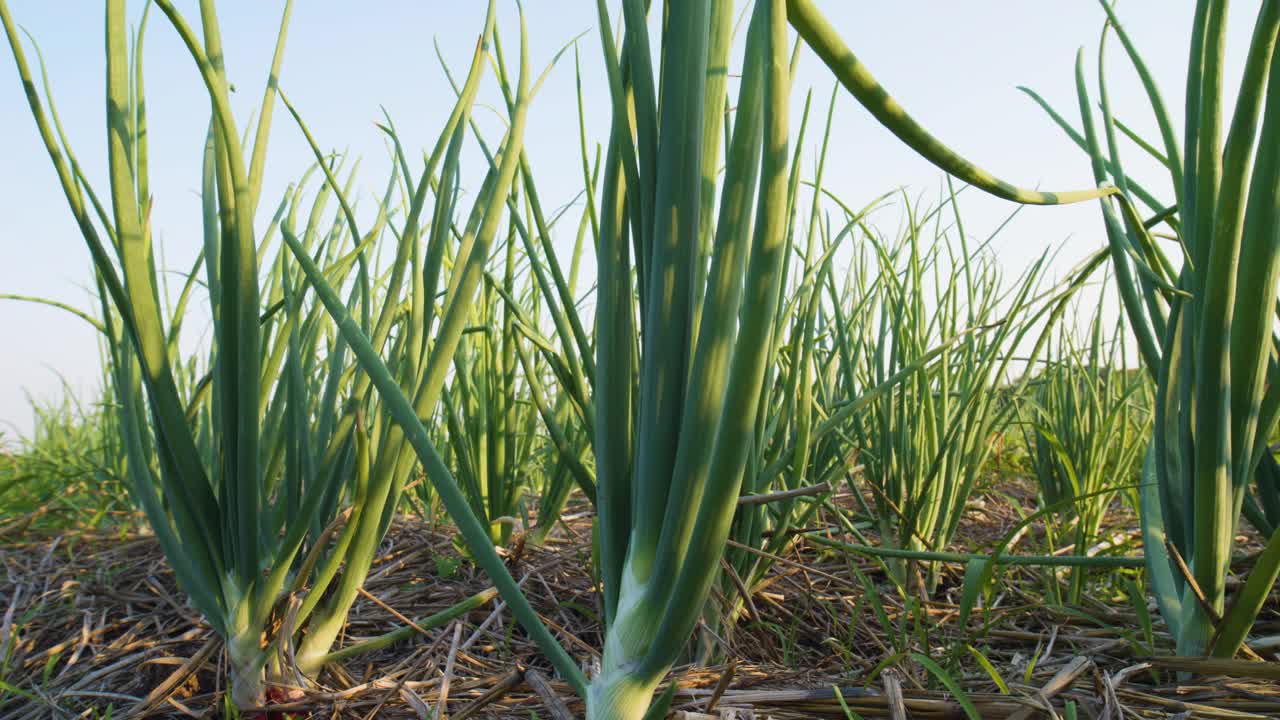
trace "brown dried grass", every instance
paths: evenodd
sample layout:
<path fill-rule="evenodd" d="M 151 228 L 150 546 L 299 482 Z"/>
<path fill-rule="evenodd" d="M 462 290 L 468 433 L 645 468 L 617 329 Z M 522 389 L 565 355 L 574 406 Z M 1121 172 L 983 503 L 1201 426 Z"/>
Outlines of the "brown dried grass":
<path fill-rule="evenodd" d="M 949 667 L 982 718 L 1051 718 L 1073 700 L 1083 717 L 1100 718 L 1280 718 L 1280 690 L 1271 663 L 1220 665 L 1145 658 L 1133 611 L 1108 593 L 1105 582 L 1073 611 L 1047 606 L 1040 595 L 1045 576 L 1034 568 L 1012 568 L 1002 577 L 985 632 L 978 632 L 982 617 L 970 619 L 969 637 L 1010 685 L 1007 696 L 964 648 L 956 623 L 962 568 L 949 571 L 934 598 L 914 611 L 886 585 L 874 561 L 832 553 L 798 541 L 751 594 L 756 618 L 744 617 L 724 643 L 724 665 L 678 668 L 675 709 L 690 718 L 727 712 L 773 718 L 846 717 L 832 688 L 837 686 L 850 708 L 864 717 L 961 718 L 964 709 L 902 650 L 922 653 Z M 60 535 L 9 539 L 0 543 L 0 680 L 27 695 L 0 693 L 0 720 L 104 717 L 109 705 L 112 717 L 218 717 L 224 683 L 221 646 L 197 613 L 185 605 L 153 537 L 137 533 L 68 532 Z M 325 671 L 313 687 L 278 687 L 268 718 L 419 718 L 436 710 L 448 668 L 448 717 L 544 718 L 583 712 L 566 686 L 553 680 L 535 691 L 530 671 L 552 675 L 511 617 L 489 605 L 454 623 Z M 404 624 L 395 616 L 414 618 L 434 613 L 488 586 L 483 576 L 457 555 L 449 529 L 402 517 L 391 530 L 346 628 L 344 643 L 379 635 Z M 533 603 L 571 652 L 588 664 L 602 642 L 590 569 L 588 516 L 569 516 L 544 548 L 513 542 L 505 557 Z M 1017 523 L 1022 493 L 981 496 L 961 529 L 968 548 L 980 548 Z M 870 610 L 858 572 L 876 582 L 890 627 L 882 627 Z M 1275 602 L 1264 614 L 1258 633 L 1280 632 Z M 1177 671 L 1200 670 L 1204 676 L 1179 683 Z M 1157 623 L 1157 655 L 1168 652 Z M 439 569 L 456 564 L 456 572 L 443 578 Z M 1132 521 L 1120 515 L 1116 532 Z"/>

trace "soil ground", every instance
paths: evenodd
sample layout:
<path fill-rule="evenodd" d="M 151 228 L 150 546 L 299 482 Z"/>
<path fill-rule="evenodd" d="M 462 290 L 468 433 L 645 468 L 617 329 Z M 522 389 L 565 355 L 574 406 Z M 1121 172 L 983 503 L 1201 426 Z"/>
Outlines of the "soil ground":
<path fill-rule="evenodd" d="M 865 718 L 1034 718 L 1061 717 L 1069 701 L 1084 718 L 1280 718 L 1280 665 L 1270 662 L 1180 665 L 1170 652 L 1157 612 L 1135 608 L 1124 593 L 1123 572 L 1097 576 L 1076 607 L 1047 601 L 1047 570 L 1013 566 L 1002 573 L 985 608 L 957 627 L 964 567 L 946 567 L 930 602 L 906 602 L 872 558 L 834 552 L 800 537 L 755 588 L 733 633 L 701 631 L 717 652 L 712 665 L 678 667 L 670 679 L 678 684 L 673 709 L 688 717 Z M 154 538 L 139 532 L 34 534 L 0 537 L 0 719 L 221 716 L 225 675 L 220 643 L 177 589 Z M 491 603 L 452 623 L 329 669 L 311 687 L 274 687 L 268 718 L 427 718 L 441 708 L 453 719 L 581 716 L 582 706 L 498 605 Z M 341 645 L 378 635 L 429 615 L 487 587 L 486 579 L 456 551 L 450 529 L 407 517 L 397 520 L 351 614 Z M 602 644 L 596 590 L 590 577 L 589 516 L 571 509 L 544 547 L 527 546 L 518 536 L 505 551 L 509 567 L 560 640 L 589 668 Z M 982 550 L 1009 531 L 1033 506 L 1033 495 L 1016 485 L 974 499 L 960 532 L 962 549 Z M 1137 553 L 1133 517 L 1117 511 L 1109 520 L 1109 534 L 1128 555 Z M 1280 606 L 1273 597 L 1253 635 L 1280 635 Z M 1043 530 L 1031 528 L 1011 552 L 1030 552 L 1041 545 Z M 946 670 L 947 682 L 919 661 L 922 655 Z M 1262 659 L 1274 660 L 1276 649 L 1264 642 L 1255 644 Z M 1179 681 L 1178 669 L 1197 670 L 1194 679 Z M 1150 614 L 1153 626 L 1148 638 L 1140 614 Z"/>

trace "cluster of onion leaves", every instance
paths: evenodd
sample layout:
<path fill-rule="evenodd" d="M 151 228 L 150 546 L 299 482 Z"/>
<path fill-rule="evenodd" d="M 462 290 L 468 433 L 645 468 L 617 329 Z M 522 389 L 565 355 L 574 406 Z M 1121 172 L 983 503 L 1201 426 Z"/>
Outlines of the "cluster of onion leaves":
<path fill-rule="evenodd" d="M 1046 349 L 1043 366 L 1037 370 L 1019 409 L 1019 419 L 1027 444 L 1029 461 L 1044 506 L 1062 507 L 1062 526 L 1055 533 L 1069 540 L 1077 553 L 1092 552 L 1107 513 L 1118 495 L 1127 498 L 1136 509 L 1137 495 L 1121 489 L 1135 487 L 1151 422 L 1151 384 L 1143 372 L 1129 369 L 1123 319 L 1118 319 L 1108 334 L 1103 302 L 1099 302 L 1089 321 L 1086 337 L 1080 338 L 1066 322 Z M 1078 605 L 1085 588 L 1085 572 L 1081 567 L 1072 571 L 1066 600 Z"/>
<path fill-rule="evenodd" d="M 252 143 L 241 137 L 231 106 L 215 3 L 201 1 L 198 30 L 167 0 L 147 4 L 133 36 L 127 31 L 125 0 L 106 2 L 107 109 L 109 192 L 101 196 L 81 170 L 52 103 L 47 77 L 42 98 L 8 7 L 0 1 L 0 14 L 30 107 L 70 208 L 92 255 L 101 304 L 99 326 L 110 350 L 107 365 L 129 492 L 155 532 L 182 589 L 226 643 L 233 704 L 246 708 L 263 704 L 267 679 L 306 682 L 337 656 L 332 649 L 417 463 L 414 446 L 368 373 L 353 362 L 349 340 L 315 292 L 319 286 L 347 310 L 366 346 L 396 357 L 394 386 L 415 401 L 419 417 L 432 415 L 474 304 L 484 263 L 506 215 L 515 163 L 488 172 L 469 211 L 460 206 L 459 168 L 467 124 L 487 63 L 496 16 L 491 2 L 464 85 L 423 168 L 415 174 L 388 123 L 395 163 L 371 223 L 361 227 L 350 198 L 354 174 L 321 150 L 279 87 L 291 3 L 286 3 Z M 203 245 L 172 304 L 149 224 L 154 191 L 149 182 L 143 41 L 152 8 L 158 9 L 189 51 L 212 108 L 201 181 Z M 276 100 L 283 100 L 315 154 L 316 164 L 286 194 L 263 233 L 253 223 L 267 163 L 266 143 Z M 213 333 L 206 360 L 184 363 L 177 349 L 189 302 L 199 284 L 207 288 Z M 523 84 L 501 150 L 518 157 L 530 94 Z M 394 258 L 384 272 L 376 268 L 375 246 L 394 238 Z M 493 596 L 483 592 L 427 623 L 441 623 Z M 345 657 L 404 636 L 398 632 L 338 651 Z M 313 194 L 305 191 L 312 177 L 323 183 Z"/>
<path fill-rule="evenodd" d="M 1180 654 L 1230 657 L 1240 651 L 1280 572 L 1280 472 L 1268 445 L 1280 412 L 1280 367 L 1276 361 L 1276 300 L 1280 275 L 1280 89 L 1280 2 L 1259 2 L 1232 113 L 1226 114 L 1224 67 L 1227 3 L 1221 0 L 1195 2 L 1183 107 L 1185 133 L 1179 143 L 1171 114 L 1140 53 L 1109 3 L 1101 2 L 1107 20 L 1099 47 L 1096 105 L 1086 80 L 1083 50 L 1076 63 L 1080 124 L 1075 125 L 1027 90 L 1089 158 L 1097 183 L 1111 183 L 1120 191 L 1101 204 L 1115 280 L 1142 362 L 1156 386 L 1153 434 L 1143 464 L 1140 501 L 1149 583 Z M 1107 89 L 1106 42 L 1114 34 L 1140 80 L 1159 130 L 1159 141 L 1149 142 L 1113 115 Z M 1243 515 L 1270 539 L 1230 603 L 1227 590 L 1239 522 Z M 1168 176 L 1175 197 L 1163 201 L 1127 173 L 1121 134 Z"/>

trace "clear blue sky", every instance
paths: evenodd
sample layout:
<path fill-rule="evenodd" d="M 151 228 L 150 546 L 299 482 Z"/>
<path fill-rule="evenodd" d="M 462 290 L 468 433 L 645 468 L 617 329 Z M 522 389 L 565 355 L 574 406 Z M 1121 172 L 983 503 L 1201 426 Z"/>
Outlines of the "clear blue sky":
<path fill-rule="evenodd" d="M 888 2 L 822 0 L 818 3 L 857 54 L 912 114 L 951 145 L 1011 182 L 1055 190 L 1090 186 L 1088 163 L 1015 86 L 1031 85 L 1068 113 L 1075 108 L 1072 68 L 1077 47 L 1086 46 L 1091 82 L 1096 82 L 1096 48 L 1103 12 L 1093 0 L 896 0 Z M 296 3 L 281 82 L 323 147 L 347 150 L 363 159 L 361 192 L 380 192 L 388 168 L 381 135 L 374 126 L 386 106 L 410 148 L 431 144 L 452 100 L 431 44 L 437 40 L 446 59 L 457 68 L 467 61 L 485 10 L 481 0 L 352 2 L 306 0 Z M 0 292 L 45 296 L 91 309 L 89 254 L 69 214 L 23 98 L 7 46 L 0 60 Z M 147 37 L 145 54 L 155 232 L 163 244 L 165 268 L 186 269 L 195 257 L 199 234 L 199 162 L 209 109 L 192 63 L 162 15 L 154 13 Z M 62 376 L 88 400 L 100 374 L 93 330 L 59 310 L 0 301 L 0 442 L 11 441 L 32 427 L 28 393 L 45 401 L 60 397 Z M 88 175 L 105 190 L 102 7 L 87 0 L 9 0 L 11 12 L 43 48 L 65 128 Z M 826 184 L 855 206 L 898 185 L 936 194 L 941 174 L 903 148 L 843 94 L 838 104 Z M 571 201 L 582 186 L 578 162 L 574 75 L 571 55 L 557 67 L 532 108 L 527 140 L 534 170 L 549 206 Z M 537 68 L 579 33 L 590 140 L 603 141 L 609 119 L 591 0 L 526 0 L 532 61 Z M 259 100 L 282 2 L 236 0 L 219 4 L 229 73 L 239 88 L 240 124 Z M 1147 58 L 1171 107 L 1180 107 L 1192 2 L 1123 0 L 1118 11 Z M 1015 272 L 1046 247 L 1063 244 L 1062 269 L 1101 243 L 1097 208 L 1091 206 L 1025 210 L 997 244 L 1000 260 Z M 307 164 L 311 155 L 283 109 L 276 113 L 262 206 L 269 213 L 283 189 Z M 1154 126 L 1137 85 L 1115 41 L 1108 46 L 1116 115 L 1142 129 Z M 1234 87 L 1257 3 L 1240 2 L 1233 6 L 1227 87 Z M 814 56 L 805 54 L 793 95 L 797 113 L 807 89 L 814 89 L 815 105 L 824 109 L 833 81 Z M 971 233 L 984 234 L 1012 209 L 1008 204 L 967 193 L 966 212 Z M 518 38 L 514 0 L 499 0 L 505 50 L 513 58 Z M 196 336 L 205 329 L 208 305 L 200 304 L 188 332 Z M 196 23 L 194 0 L 175 2 Z M 497 103 L 494 85 L 488 83 L 483 98 Z"/>

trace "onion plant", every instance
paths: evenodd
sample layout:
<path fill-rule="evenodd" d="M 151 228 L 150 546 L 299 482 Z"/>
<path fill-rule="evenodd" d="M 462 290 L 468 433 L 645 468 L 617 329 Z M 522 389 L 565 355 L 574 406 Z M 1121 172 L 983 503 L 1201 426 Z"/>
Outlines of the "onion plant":
<path fill-rule="evenodd" d="M 531 482 L 537 482 L 537 520 L 526 539 L 541 545 L 555 526 L 565 505 L 575 489 L 580 489 L 589 502 L 595 503 L 595 477 L 589 446 L 589 437 L 581 409 L 572 392 L 564 389 L 583 382 L 581 376 L 571 376 L 565 353 L 553 342 L 539 333 L 529 312 L 520 311 L 512 327 L 512 345 L 522 376 L 524 393 L 520 399 L 524 412 L 523 439 L 527 442 L 526 463 Z M 537 292 L 529 294 L 529 307 L 540 307 Z M 535 424 L 540 424 L 544 432 L 536 432 Z M 527 515 L 526 508 L 520 507 L 522 514 Z M 576 283 L 576 269 L 571 282 Z"/>
<path fill-rule="evenodd" d="M 452 382 L 442 398 L 454 466 L 478 516 L 489 523 L 494 543 L 504 544 L 510 537 L 525 481 L 522 469 L 527 463 L 536 416 L 530 412 L 519 414 L 518 409 L 529 405 L 517 393 L 517 364 L 512 311 L 503 312 L 496 290 L 486 285 L 476 306 L 473 329 L 455 354 Z M 509 293 L 514 292 L 516 244 L 509 239 L 506 245 L 502 287 Z"/>
<path fill-rule="evenodd" d="M 602 666 L 588 693 L 588 717 L 641 717 L 657 683 L 682 651 L 717 573 L 757 427 L 772 341 L 781 331 L 776 312 L 790 238 L 787 229 L 795 195 L 789 162 L 787 18 L 860 102 L 925 158 L 992 192 L 1023 201 L 1048 203 L 1097 196 L 1094 191 L 1059 196 L 1019 190 L 974 168 L 916 125 L 870 76 L 808 1 L 755 2 L 747 35 L 741 85 L 731 126 L 724 112 L 732 9 L 731 2 L 690 2 L 669 6 L 656 59 L 651 56 L 644 2 L 625 1 L 622 51 L 615 46 L 605 5 L 598 2 L 602 43 L 613 102 L 613 125 L 605 163 L 597 247 L 597 277 L 594 447 L 598 481 L 598 535 L 607 632 Z M 717 210 L 718 142 L 723 127 L 729 138 Z M 853 409 L 900 378 L 891 377 L 850 404 Z"/>
<path fill-rule="evenodd" d="M 504 214 L 512 175 L 490 172 L 464 222 L 451 274 L 445 274 L 444 252 L 453 242 L 462 138 L 483 72 L 494 19 L 492 3 L 462 92 L 416 183 L 394 134 L 398 160 L 372 224 L 361 231 L 338 168 L 301 126 L 318 159 L 309 175 L 324 178 L 304 222 L 305 180 L 289 190 L 265 233 L 254 228 L 290 8 L 287 2 L 252 144 L 242 140 L 229 101 L 216 8 L 211 0 L 201 2 L 198 32 L 167 0 L 154 2 L 187 47 L 208 93 L 212 114 L 202 169 L 203 249 L 173 307 L 162 283 L 149 220 L 153 189 L 148 185 L 142 42 L 147 11 L 130 48 L 125 0 L 106 2 L 107 111 L 109 191 L 105 205 L 79 168 L 46 90 L 42 100 L 6 4 L 0 1 L 0 14 L 34 118 L 94 262 L 104 308 L 103 330 L 109 340 L 111 379 L 132 497 L 142 507 L 184 591 L 227 644 L 233 702 L 243 708 L 263 703 L 265 674 L 288 677 L 290 656 L 305 676 L 313 676 L 326 662 L 416 461 L 411 445 L 371 389 L 371 378 L 351 365 L 346 339 L 309 290 L 316 281 L 349 290 L 341 305 L 352 308 L 376 348 L 393 347 L 399 384 L 431 415 L 472 307 L 480 270 Z M 177 358 L 178 339 L 192 287 L 201 276 L 209 292 L 214 337 L 205 368 L 185 367 Z M 374 274 L 369 248 L 391 233 L 397 237 L 395 260 L 386 275 Z M 522 97 L 503 147 L 519 148 L 527 98 Z M 397 228 L 395 191 L 400 183 L 407 210 Z M 307 263 L 326 265 L 324 277 L 303 275 Z M 278 237 L 297 253 L 271 253 Z M 339 208 L 329 223 L 325 207 L 336 196 Z M 298 605 L 283 602 L 296 591 Z"/>
<path fill-rule="evenodd" d="M 567 368 L 563 355 L 552 341 L 541 335 L 536 325 L 542 303 L 533 279 L 534 269 L 520 274 L 517 264 L 519 245 L 514 217 L 499 262 L 503 268 L 500 277 L 488 272 L 471 325 L 454 359 L 454 370 L 442 401 L 451 465 L 478 518 L 490 525 L 492 539 L 499 545 L 507 543 L 521 516 L 527 521 L 526 492 L 537 491 L 538 542 L 543 541 L 575 486 L 584 487 L 590 495 L 593 479 L 585 464 L 586 439 L 579 419 L 574 417 L 571 396 L 556 386 L 562 382 L 550 365 Z M 424 485 L 419 497 L 429 497 L 430 485 Z M 576 268 L 567 282 L 576 285 Z"/>
<path fill-rule="evenodd" d="M 1095 543 L 1100 526 L 1120 487 L 1134 484 L 1150 426 L 1148 378 L 1128 369 L 1123 322 L 1117 322 L 1109 336 L 1104 329 L 1103 303 L 1099 303 L 1088 327 L 1088 337 L 1081 341 L 1064 322 L 1055 343 L 1046 346 L 1046 364 L 1031 383 L 1021 423 L 1027 440 L 1029 457 L 1044 506 L 1063 507 L 1062 515 L 1072 523 L 1070 535 L 1077 554 L 1082 554 Z M 1073 571 L 1068 598 L 1073 603 L 1080 602 L 1084 575 L 1082 570 Z"/>
<path fill-rule="evenodd" d="M 530 344 L 517 343 L 516 347 L 529 389 L 529 397 L 542 419 L 546 432 L 543 481 L 539 494 L 536 526 L 531 539 L 540 544 L 554 526 L 571 493 L 578 488 L 593 505 L 596 500 L 596 477 L 590 447 L 592 416 L 589 388 L 593 382 L 590 357 L 591 340 L 587 338 L 578 311 L 578 280 L 593 209 L 589 201 L 579 223 L 567 278 L 552 252 L 539 253 L 529 240 L 528 232 L 521 233 L 539 293 L 532 294 L 531 305 L 536 308 L 544 305 L 552 317 L 558 344 L 536 333 L 528 314 L 516 326 L 521 335 L 529 338 Z M 531 199 L 529 204 L 543 249 L 550 249 L 546 234 L 550 229 L 542 216 L 532 176 L 525 174 L 525 186 Z M 592 187 L 595 174 L 588 171 L 585 176 L 588 187 Z"/>
<path fill-rule="evenodd" d="M 1150 582 L 1180 654 L 1232 656 L 1239 650 L 1280 572 L 1280 534 L 1274 532 L 1237 595 L 1228 604 L 1227 585 L 1239 518 L 1246 507 L 1261 528 L 1275 528 L 1249 496 L 1250 479 L 1257 479 L 1263 499 L 1275 499 L 1275 467 L 1267 445 L 1280 407 L 1275 331 L 1277 286 L 1280 280 L 1280 55 L 1276 50 L 1280 3 L 1270 0 L 1259 3 L 1232 114 L 1226 114 L 1224 66 L 1227 3 L 1221 0 L 1195 2 L 1184 102 L 1184 137 L 1179 142 L 1172 117 L 1137 48 L 1108 3 L 1102 3 L 1108 22 L 1098 56 L 1098 107 L 1087 88 L 1082 53 L 1076 71 L 1081 121 L 1079 130 L 1040 101 L 1062 128 L 1089 154 L 1097 182 L 1112 182 L 1121 191 L 1101 207 L 1118 289 L 1144 364 L 1157 385 L 1153 437 L 1143 464 L 1142 522 Z M 1112 115 L 1107 90 L 1104 48 L 1112 31 L 1141 80 L 1160 132 L 1154 144 L 1135 134 Z M 1174 198 L 1161 201 L 1126 172 L 1119 132 L 1133 139 L 1139 150 L 1168 172 Z"/>
<path fill-rule="evenodd" d="M 562 510 L 575 489 L 580 489 L 591 504 L 595 502 L 595 476 L 590 449 L 590 434 L 570 393 L 564 391 L 557 372 L 550 367 L 553 361 L 562 369 L 568 366 L 549 341 L 540 338 L 536 341 L 541 353 L 518 342 L 516 348 L 529 390 L 529 399 L 542 419 L 545 433 L 539 452 L 541 485 L 538 489 L 537 521 L 528 539 L 537 544 L 543 543 L 559 519 Z M 531 328 L 521 326 L 521 334 L 536 335 Z"/>
<path fill-rule="evenodd" d="M 851 430 L 883 545 L 910 551 L 941 551 L 948 547 L 992 450 L 991 436 L 1006 424 L 1017 406 L 1007 396 L 1018 391 L 1007 387 L 1014 351 L 1052 305 L 1035 306 L 1043 258 L 1006 290 L 993 256 L 983 247 L 972 250 L 953 199 L 930 212 L 920 213 L 907 202 L 902 237 L 891 245 L 871 235 L 867 238 L 877 250 L 880 288 L 860 356 L 852 359 L 864 387 L 872 387 L 901 372 L 934 347 L 954 340 L 933 365 L 914 371 L 896 390 L 870 403 Z M 896 560 L 889 565 L 902 585 L 914 578 L 913 563 Z M 938 579 L 930 565 L 926 586 L 931 589 Z M 955 211 L 955 224 L 946 224 L 947 210 Z"/>
<path fill-rule="evenodd" d="M 525 460 L 537 450 L 544 470 L 538 501 L 538 528 L 531 539 L 539 543 L 546 538 L 574 487 L 580 488 L 590 501 L 595 502 L 595 485 L 586 446 L 586 428 L 591 425 L 590 386 L 594 379 L 590 357 L 591 343 L 578 313 L 578 278 L 592 213 L 589 202 L 578 224 L 572 259 L 566 274 L 553 249 L 553 229 L 562 221 L 568 206 L 548 218 L 525 152 L 520 150 L 517 188 L 524 190 L 523 207 L 515 190 L 508 198 L 510 218 L 502 275 L 485 272 L 485 295 L 492 343 L 502 343 L 503 382 L 522 393 L 513 410 L 523 419 L 510 423 L 509 434 L 518 423 L 520 430 L 508 442 L 523 442 Z M 500 497 L 509 516 L 516 511 L 513 490 L 504 491 L 505 483 L 499 480 L 488 495 L 466 476 L 471 470 L 460 465 L 462 487 L 478 509 L 484 503 L 473 499 L 485 495 L 490 503 Z M 493 44 L 494 63 L 508 112 L 515 112 L 516 96 L 497 32 Z M 493 172 L 498 170 L 498 161 L 474 121 L 470 126 Z M 535 438 L 533 409 L 542 420 L 546 435 Z M 526 260 L 523 284 L 517 287 L 517 257 Z M 549 338 L 539 328 L 544 316 L 549 317 L 555 330 Z M 543 75 L 558 63 L 564 49 L 555 55 Z M 509 533 L 497 528 L 495 537 L 504 541 Z M 523 385 L 516 385 L 517 368 L 523 372 Z M 454 80 L 446 65 L 446 76 Z M 589 183 L 595 174 L 587 173 Z"/>

